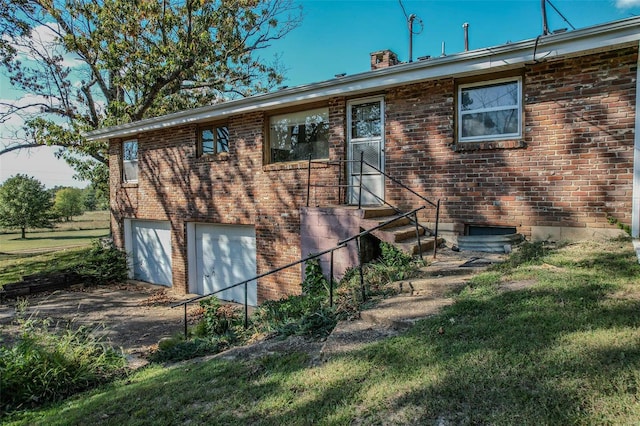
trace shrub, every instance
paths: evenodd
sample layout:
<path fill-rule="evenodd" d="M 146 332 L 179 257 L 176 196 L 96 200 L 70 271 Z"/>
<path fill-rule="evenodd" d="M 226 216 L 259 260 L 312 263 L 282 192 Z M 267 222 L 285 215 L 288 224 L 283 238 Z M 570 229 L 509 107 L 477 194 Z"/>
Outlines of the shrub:
<path fill-rule="evenodd" d="M 98 283 L 121 282 L 128 278 L 128 273 L 127 256 L 125 252 L 116 248 L 112 243 L 107 243 L 96 241 L 91 248 L 87 251 L 86 256 L 82 262 L 77 267 L 76 272 L 81 274 L 94 280 Z"/>
<path fill-rule="evenodd" d="M 236 335 L 238 330 L 243 327 L 243 315 L 241 311 L 237 306 L 229 304 L 222 304 L 218 298 L 211 297 L 200 301 L 200 305 L 203 309 L 203 316 L 200 325 L 200 335 L 228 336 L 233 339 Z"/>
<path fill-rule="evenodd" d="M 74 330 L 67 329 L 59 334 L 48 332 L 48 322 L 23 321 L 21 325 L 22 334 L 14 345 L 0 347 L 0 390 L 0 407 L 2 411 L 12 411 L 40 405 L 46 402 L 56 401 L 114 379 L 123 375 L 126 362 L 123 354 L 105 345 L 85 328 Z"/>
<path fill-rule="evenodd" d="M 153 353 L 148 359 L 152 362 L 175 362 L 217 353 L 229 346 L 228 342 L 222 339 L 203 337 L 195 337 L 186 341 L 183 337 L 170 339 L 159 344 L 159 350 Z"/>

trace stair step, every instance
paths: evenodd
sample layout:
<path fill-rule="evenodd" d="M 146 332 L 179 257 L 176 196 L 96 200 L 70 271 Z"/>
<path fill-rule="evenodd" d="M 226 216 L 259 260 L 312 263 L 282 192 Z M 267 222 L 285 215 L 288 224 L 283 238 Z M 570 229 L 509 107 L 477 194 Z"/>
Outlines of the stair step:
<path fill-rule="evenodd" d="M 394 243 L 395 246 L 406 253 L 413 255 L 419 254 L 419 247 L 422 249 L 422 253 L 433 251 L 434 243 L 434 238 L 431 236 L 425 236 L 424 238 L 420 238 L 420 247 L 418 245 L 418 241 L 416 237 L 400 242 Z M 443 238 L 438 238 L 438 245 L 444 242 Z"/>
<path fill-rule="evenodd" d="M 447 298 L 424 296 L 415 296 L 399 295 L 388 299 L 382 300 L 375 308 L 361 312 L 361 319 L 368 322 L 398 329 L 406 329 L 412 326 L 417 320 L 438 314 L 443 307 L 453 304 L 453 299 Z"/>
<path fill-rule="evenodd" d="M 396 214 L 396 212 L 393 208 L 389 207 L 363 207 L 362 210 L 362 218 L 364 219 L 377 218 L 383 216 L 392 216 Z"/>
<path fill-rule="evenodd" d="M 476 271 L 469 271 L 469 274 L 453 274 L 437 276 L 431 276 L 404 280 L 394 283 L 398 288 L 401 293 L 406 293 L 411 295 L 430 296 L 434 297 L 443 295 L 459 289 L 465 286 L 467 282 Z"/>
<path fill-rule="evenodd" d="M 387 229 L 412 223 L 408 217 L 399 217 L 396 215 L 389 215 L 387 216 L 382 216 L 364 219 L 362 221 L 362 228 L 369 229 L 391 220 L 397 219 L 379 229 Z"/>

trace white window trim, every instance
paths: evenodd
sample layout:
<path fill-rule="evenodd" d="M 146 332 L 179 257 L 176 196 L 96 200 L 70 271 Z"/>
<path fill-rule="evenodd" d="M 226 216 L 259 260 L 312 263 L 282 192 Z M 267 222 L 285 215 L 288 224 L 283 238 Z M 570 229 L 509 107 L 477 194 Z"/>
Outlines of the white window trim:
<path fill-rule="evenodd" d="M 522 117 L 523 104 L 522 87 L 522 78 L 518 76 L 491 80 L 486 80 L 474 83 L 462 84 L 458 85 L 457 92 L 457 125 L 458 135 L 457 140 L 462 143 L 473 142 L 491 141 L 517 139 L 522 137 L 523 118 Z M 465 113 L 468 114 L 482 112 L 501 111 L 515 108 L 496 107 L 479 109 L 465 112 L 461 111 L 462 99 L 462 93 L 463 89 L 494 85 L 507 82 L 516 82 L 518 90 L 517 115 L 518 119 L 518 132 L 508 134 L 492 135 L 486 135 L 467 137 L 462 137 L 462 117 Z"/>
<path fill-rule="evenodd" d="M 126 143 L 132 142 L 136 142 L 138 148 L 136 151 L 136 161 L 135 159 L 136 166 L 138 169 L 136 174 L 139 178 L 139 154 L 138 156 L 139 143 L 137 137 L 132 139 L 124 140 L 122 143 L 122 162 L 123 166 L 122 171 L 122 181 L 125 183 L 137 183 L 139 179 L 127 179 L 125 175 L 125 169 L 124 165 L 127 163 L 132 163 L 135 161 L 129 160 L 125 160 L 125 151 L 124 147 Z"/>

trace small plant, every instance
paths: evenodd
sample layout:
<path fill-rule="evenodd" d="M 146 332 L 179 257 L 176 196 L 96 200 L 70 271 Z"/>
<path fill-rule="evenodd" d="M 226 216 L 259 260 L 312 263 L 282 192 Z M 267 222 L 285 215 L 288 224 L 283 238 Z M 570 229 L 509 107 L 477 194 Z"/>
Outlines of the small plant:
<path fill-rule="evenodd" d="M 305 263 L 305 279 L 301 284 L 303 293 L 310 295 L 317 295 L 323 292 L 328 293 L 329 284 L 328 280 L 324 276 L 319 261 L 316 259 L 311 259 Z"/>
<path fill-rule="evenodd" d="M 203 309 L 203 316 L 200 327 L 202 335 L 227 336 L 234 340 L 237 330 L 243 326 L 243 321 L 242 314 L 237 306 L 229 304 L 222 304 L 219 299 L 212 297 L 200 301 L 200 305 Z"/>
<path fill-rule="evenodd" d="M 539 262 L 541 259 L 548 251 L 545 246 L 546 242 L 542 241 L 530 242 L 526 241 L 520 245 L 517 250 L 512 253 L 506 261 L 498 265 L 497 268 L 502 270 L 506 269 L 515 268 L 520 265 L 525 264 L 531 264 Z"/>
<path fill-rule="evenodd" d="M 223 339 L 207 337 L 195 337 L 186 341 L 182 336 L 162 341 L 159 345 L 159 350 L 153 353 L 148 359 L 152 362 L 156 362 L 160 363 L 167 362 L 175 362 L 217 353 L 229 346 L 229 343 L 224 341 Z"/>
<path fill-rule="evenodd" d="M 620 229 L 624 231 L 629 235 L 631 235 L 631 227 L 628 225 L 620 222 L 617 218 L 608 215 L 607 220 L 611 225 L 615 225 Z"/>

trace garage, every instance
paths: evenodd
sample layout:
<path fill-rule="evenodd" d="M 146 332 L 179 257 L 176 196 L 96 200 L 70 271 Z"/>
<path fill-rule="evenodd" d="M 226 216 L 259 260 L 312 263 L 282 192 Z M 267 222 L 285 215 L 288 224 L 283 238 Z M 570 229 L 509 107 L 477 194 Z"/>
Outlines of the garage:
<path fill-rule="evenodd" d="M 255 228 L 251 226 L 208 224 L 193 224 L 192 233 L 195 246 L 191 252 L 195 257 L 195 270 L 191 269 L 190 273 L 194 275 L 195 281 L 191 279 L 191 288 L 198 294 L 208 294 L 256 276 L 256 245 Z M 244 285 L 220 292 L 217 297 L 224 300 L 244 303 Z M 257 283 L 253 281 L 248 284 L 248 305 L 257 305 Z"/>
<path fill-rule="evenodd" d="M 171 240 L 171 230 L 169 222 L 157 221 L 147 221 L 133 220 L 131 223 L 131 243 L 130 247 L 133 275 L 134 279 L 160 285 L 168 286 L 172 286 Z"/>

